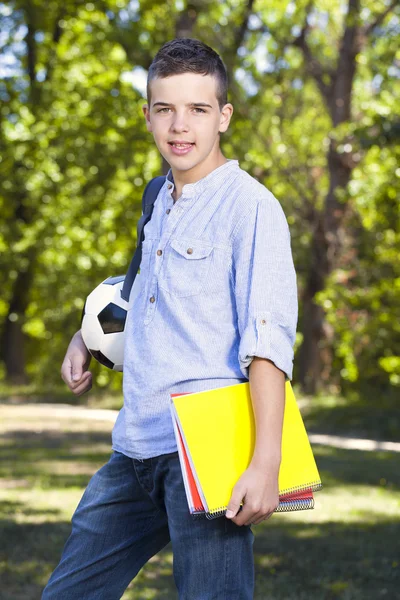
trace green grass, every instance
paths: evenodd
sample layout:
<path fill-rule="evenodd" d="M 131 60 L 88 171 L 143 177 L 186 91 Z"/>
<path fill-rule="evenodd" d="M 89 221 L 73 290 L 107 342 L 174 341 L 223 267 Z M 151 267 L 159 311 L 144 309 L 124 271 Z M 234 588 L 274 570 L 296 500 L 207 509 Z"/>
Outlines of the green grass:
<path fill-rule="evenodd" d="M 76 396 L 70 392 L 66 385 L 60 380 L 60 384 L 51 383 L 48 387 L 38 386 L 34 384 L 20 385 L 9 385 L 4 382 L 0 382 L 0 403 L 17 405 L 23 403 L 28 403 L 32 404 L 41 403 L 51 403 L 76 405 L 119 410 L 123 404 L 121 387 L 116 391 L 96 388 L 87 393 L 82 396 Z"/>
<path fill-rule="evenodd" d="M 306 421 L 307 430 L 311 432 L 395 441 L 400 441 L 400 412 L 398 408 L 398 390 L 393 387 L 391 392 L 372 392 L 370 389 L 368 398 L 353 394 L 351 399 L 338 395 L 323 394 L 313 397 L 303 395 L 298 386 L 294 383 L 294 392 Z M 54 403 L 80 405 L 96 408 L 119 410 L 122 405 L 122 393 L 118 391 L 100 390 L 96 388 L 81 397 L 75 397 L 62 382 L 56 386 L 52 385 L 47 388 L 38 388 L 33 385 L 27 386 L 9 386 L 4 383 L 0 383 L 0 402 L 17 405 L 21 403 Z"/>
<path fill-rule="evenodd" d="M 325 489 L 316 494 L 316 508 L 311 511 L 275 515 L 267 522 L 255 528 L 256 600 L 336 600 L 362 600 L 399 597 L 400 481 L 400 455 L 395 453 L 352 451 L 316 446 L 315 453 Z M 51 411 L 39 418 L 30 413 L 24 416 L 22 407 L 3 405 L 0 412 L 1 453 L 0 478 L 0 600 L 37 600 L 59 556 L 70 529 L 70 518 L 92 473 L 109 458 L 111 422 L 72 418 L 55 419 Z M 177 598 L 172 576 L 172 550 L 168 547 L 149 562 L 123 596 L 124 600 L 158 599 L 163 600 Z"/>
<path fill-rule="evenodd" d="M 313 432 L 381 440 L 400 441 L 400 413 L 398 405 L 398 399 L 393 394 L 389 397 L 384 395 L 374 400 L 357 399 L 351 401 L 340 396 L 325 396 L 301 398 L 299 393 L 300 406 L 309 432 Z"/>

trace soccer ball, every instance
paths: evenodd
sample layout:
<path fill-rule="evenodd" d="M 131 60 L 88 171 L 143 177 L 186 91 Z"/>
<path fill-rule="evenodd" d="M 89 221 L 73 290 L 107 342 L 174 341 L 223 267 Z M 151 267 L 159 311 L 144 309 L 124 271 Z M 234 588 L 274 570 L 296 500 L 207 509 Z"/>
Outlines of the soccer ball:
<path fill-rule="evenodd" d="M 131 308 L 139 289 L 138 274 L 136 276 L 130 296 L 129 303 L 123 300 L 120 294 L 126 276 L 109 277 L 94 289 L 87 297 L 82 315 L 81 332 L 84 343 L 92 356 L 103 365 L 116 371 L 123 371 L 124 339 L 125 325 L 128 313 Z"/>

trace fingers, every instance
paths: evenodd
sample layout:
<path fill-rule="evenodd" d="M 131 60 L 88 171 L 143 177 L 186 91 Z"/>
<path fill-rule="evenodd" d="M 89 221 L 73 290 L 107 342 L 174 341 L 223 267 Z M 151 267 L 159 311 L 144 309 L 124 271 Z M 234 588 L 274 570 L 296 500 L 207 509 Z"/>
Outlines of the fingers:
<path fill-rule="evenodd" d="M 91 389 L 92 383 L 92 376 L 88 369 L 90 362 L 91 356 L 83 341 L 80 330 L 72 338 L 67 350 L 61 369 L 61 376 L 64 381 L 72 392 L 76 395 L 80 395 Z"/>
<path fill-rule="evenodd" d="M 261 523 L 261 522 L 270 518 L 274 512 L 276 507 L 275 506 L 269 507 L 265 507 L 260 508 L 259 505 L 253 504 L 250 502 L 246 503 L 245 501 L 243 508 L 232 521 L 239 526 L 246 525 L 244 526 L 257 525 Z"/>
<path fill-rule="evenodd" d="M 69 357 L 66 357 L 62 365 L 61 372 L 61 376 L 64 381 L 72 392 L 76 395 L 79 396 L 92 388 L 92 374 L 88 371 L 83 371 L 80 361 Z"/>
<path fill-rule="evenodd" d="M 245 525 L 258 525 L 262 522 L 267 520 L 270 519 L 274 511 L 273 511 L 268 514 L 262 514 L 258 513 L 258 514 L 254 516 L 250 522 L 245 523 Z"/>
<path fill-rule="evenodd" d="M 244 502 L 243 508 L 238 514 L 232 521 L 238 526 L 247 525 L 251 524 L 256 516 L 260 512 L 257 510 L 248 503 Z"/>
<path fill-rule="evenodd" d="M 236 485 L 233 489 L 230 501 L 229 502 L 225 516 L 226 518 L 234 520 L 234 516 L 235 517 L 239 511 L 245 494 L 245 490 L 241 485 Z"/>
<path fill-rule="evenodd" d="M 239 526 L 247 526 L 258 524 L 271 517 L 279 504 L 278 480 L 276 479 L 260 481 L 260 476 L 259 469 L 249 468 L 242 475 L 234 487 L 230 499 L 225 516 Z"/>
<path fill-rule="evenodd" d="M 69 386 L 74 395 L 79 396 L 85 393 L 91 389 L 92 387 L 92 374 L 88 371 L 83 374 L 83 375 L 79 382 L 75 382 L 74 387 Z"/>

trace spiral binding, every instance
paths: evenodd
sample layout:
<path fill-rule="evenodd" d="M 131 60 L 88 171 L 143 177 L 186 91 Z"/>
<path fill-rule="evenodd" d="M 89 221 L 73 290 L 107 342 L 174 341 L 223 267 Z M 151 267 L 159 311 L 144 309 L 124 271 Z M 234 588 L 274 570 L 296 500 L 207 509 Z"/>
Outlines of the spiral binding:
<path fill-rule="evenodd" d="M 298 499 L 287 501 L 281 502 L 276 509 L 275 512 L 287 512 L 295 510 L 299 510 L 314 509 L 314 501 L 313 497 L 308 499 Z"/>
<path fill-rule="evenodd" d="M 207 512 L 206 511 L 205 516 L 210 520 L 220 517 L 225 516 L 225 515 L 227 508 L 228 507 L 222 508 L 221 506 L 221 508 L 213 510 L 212 512 Z"/>
<path fill-rule="evenodd" d="M 285 500 L 285 497 L 292 493 L 300 492 L 304 492 L 308 490 L 317 491 L 322 488 L 321 482 L 314 482 L 305 489 L 303 488 L 293 488 L 289 491 L 285 489 L 285 494 L 280 496 L 280 503 L 274 512 L 288 512 L 298 510 L 314 509 L 314 498 L 300 499 L 289 499 Z M 220 517 L 225 516 L 227 507 L 221 507 L 204 514 L 209 520 Z"/>
<path fill-rule="evenodd" d="M 205 516 L 207 516 L 207 513 L 204 512 L 204 510 L 200 512 L 195 512 L 191 513 L 191 517 L 195 520 L 204 519 Z"/>
<path fill-rule="evenodd" d="M 287 501 L 280 502 L 280 503 L 274 512 L 290 512 L 296 510 L 305 510 L 314 508 L 314 501 L 313 497 L 308 499 L 298 499 Z M 210 512 L 202 513 L 210 520 L 220 517 L 225 516 L 226 511 L 228 507 L 216 509 Z M 199 516 L 198 512 L 195 516 Z"/>
<path fill-rule="evenodd" d="M 312 482 L 306 486 L 297 486 L 290 488 L 285 489 L 284 493 L 280 494 L 280 498 L 281 500 L 285 498 L 285 496 L 295 493 L 302 492 L 311 491 L 315 492 L 321 490 L 323 486 L 322 485 L 321 481 L 314 481 L 316 482 Z"/>

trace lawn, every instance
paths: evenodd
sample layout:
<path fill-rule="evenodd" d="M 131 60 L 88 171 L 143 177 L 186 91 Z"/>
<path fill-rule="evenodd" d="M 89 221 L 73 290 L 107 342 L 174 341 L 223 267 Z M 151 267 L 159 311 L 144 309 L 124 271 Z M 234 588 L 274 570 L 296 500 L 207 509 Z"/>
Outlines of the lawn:
<path fill-rule="evenodd" d="M 309 511 L 275 515 L 267 522 L 255 528 L 256 600 L 334 600 L 399 599 L 400 579 L 400 455 L 396 453 L 355 451 L 316 446 L 314 450 L 325 489 L 316 494 L 316 509 Z M 87 410 L 75 411 L 71 417 L 49 407 L 34 409 L 30 407 L 2 404 L 0 408 L 1 455 L 0 478 L 0 600 L 39 600 L 42 589 L 57 561 L 70 528 L 70 517 L 91 474 L 109 458 L 112 421 L 87 418 Z M 177 598 L 172 577 L 172 550 L 168 547 L 149 562 L 123 596 L 124 600 L 158 599 L 163 600 Z"/>

